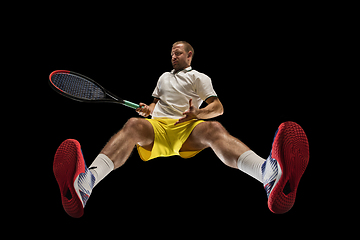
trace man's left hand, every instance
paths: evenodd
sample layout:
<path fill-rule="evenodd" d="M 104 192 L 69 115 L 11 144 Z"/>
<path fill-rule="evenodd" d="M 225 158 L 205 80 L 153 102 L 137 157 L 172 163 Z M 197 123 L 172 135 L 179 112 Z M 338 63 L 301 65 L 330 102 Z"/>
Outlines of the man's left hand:
<path fill-rule="evenodd" d="M 197 119 L 197 117 L 199 109 L 196 108 L 192 103 L 192 99 L 190 99 L 189 102 L 189 109 L 187 111 L 183 112 L 184 117 L 179 119 L 175 124 L 176 125 L 180 123 L 188 121 L 193 119 Z"/>

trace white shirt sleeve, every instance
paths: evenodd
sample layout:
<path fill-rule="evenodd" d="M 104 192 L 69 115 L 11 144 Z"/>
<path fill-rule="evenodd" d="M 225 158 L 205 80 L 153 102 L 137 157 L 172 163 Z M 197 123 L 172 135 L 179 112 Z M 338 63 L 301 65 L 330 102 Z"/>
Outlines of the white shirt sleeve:
<path fill-rule="evenodd" d="M 160 88 L 162 75 L 161 75 L 158 80 L 157 84 L 152 94 L 153 97 L 156 98 L 160 99 Z"/>
<path fill-rule="evenodd" d="M 211 78 L 204 74 L 198 74 L 200 75 L 196 78 L 195 85 L 195 90 L 199 97 L 204 101 L 208 98 L 212 96 L 218 97 L 217 96 L 217 95 L 213 88 Z"/>

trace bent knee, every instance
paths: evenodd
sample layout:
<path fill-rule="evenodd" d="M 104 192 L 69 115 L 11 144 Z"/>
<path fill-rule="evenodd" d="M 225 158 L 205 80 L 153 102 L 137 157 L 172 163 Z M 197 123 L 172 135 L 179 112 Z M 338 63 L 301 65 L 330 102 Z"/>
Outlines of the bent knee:
<path fill-rule="evenodd" d="M 147 121 L 141 118 L 137 118 L 133 117 L 134 118 L 130 118 L 125 124 L 123 128 L 123 129 L 128 130 L 141 130 L 144 126 L 144 122 L 142 121 Z"/>
<path fill-rule="evenodd" d="M 139 141 L 143 139 L 152 139 L 154 138 L 154 134 L 152 126 L 148 120 L 141 118 L 130 118 L 125 124 L 122 130 L 123 131 L 130 136 L 137 138 Z"/>
<path fill-rule="evenodd" d="M 208 126 L 207 126 L 209 130 L 209 131 L 213 132 L 211 131 L 226 131 L 226 130 L 221 123 L 220 123 L 216 121 L 209 121 L 208 124 Z"/>
<path fill-rule="evenodd" d="M 133 117 L 129 119 L 128 120 L 124 126 L 127 127 L 133 127 L 139 124 L 139 123 L 141 119 L 139 118 Z"/>
<path fill-rule="evenodd" d="M 207 121 L 206 129 L 206 133 L 210 138 L 210 136 L 213 137 L 218 135 L 219 134 L 227 133 L 226 129 L 224 128 L 222 124 L 216 121 Z"/>

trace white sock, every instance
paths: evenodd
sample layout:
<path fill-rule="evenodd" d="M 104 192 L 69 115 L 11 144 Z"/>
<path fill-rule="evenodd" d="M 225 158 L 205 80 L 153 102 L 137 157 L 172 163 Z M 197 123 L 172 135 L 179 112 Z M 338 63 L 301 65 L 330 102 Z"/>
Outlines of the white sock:
<path fill-rule="evenodd" d="M 95 181 L 94 187 L 106 176 L 114 169 L 114 165 L 112 161 L 105 155 L 103 154 L 99 154 L 93 162 L 89 168 L 91 173 L 93 174 L 96 180 Z"/>
<path fill-rule="evenodd" d="M 262 176 L 261 167 L 262 165 L 266 160 L 260 157 L 255 153 L 251 150 L 244 152 L 239 158 L 237 164 L 238 168 L 242 171 L 246 173 L 256 179 L 262 183 Z"/>

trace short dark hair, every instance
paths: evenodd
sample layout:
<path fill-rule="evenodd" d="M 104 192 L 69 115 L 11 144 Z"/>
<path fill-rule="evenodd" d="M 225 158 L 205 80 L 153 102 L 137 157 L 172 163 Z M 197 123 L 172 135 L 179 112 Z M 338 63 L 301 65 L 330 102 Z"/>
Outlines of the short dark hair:
<path fill-rule="evenodd" d="M 174 43 L 173 46 L 174 47 L 179 44 L 183 44 L 184 46 L 185 51 L 187 52 L 191 51 L 192 53 L 192 59 L 194 55 L 194 50 L 193 48 L 188 42 L 184 41 L 178 41 Z"/>

